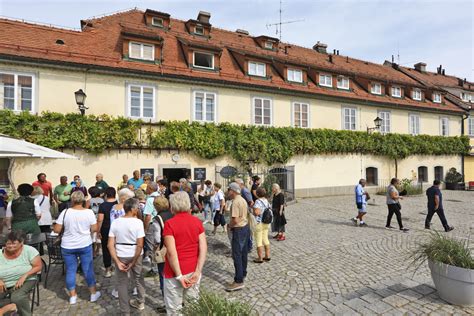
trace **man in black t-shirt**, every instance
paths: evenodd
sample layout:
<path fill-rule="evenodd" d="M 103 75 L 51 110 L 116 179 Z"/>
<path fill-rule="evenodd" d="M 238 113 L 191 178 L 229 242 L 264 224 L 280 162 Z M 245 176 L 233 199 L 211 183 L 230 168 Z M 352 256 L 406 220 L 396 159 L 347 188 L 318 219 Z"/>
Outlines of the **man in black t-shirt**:
<path fill-rule="evenodd" d="M 444 212 L 442 200 L 442 194 L 440 188 L 441 181 L 434 179 L 433 186 L 427 189 L 426 193 L 428 201 L 428 213 L 425 222 L 425 228 L 430 230 L 431 220 L 434 214 L 437 213 L 444 228 L 447 233 L 455 228 L 449 225 L 446 218 Z"/>
<path fill-rule="evenodd" d="M 261 179 L 260 177 L 255 175 L 255 176 L 252 177 L 253 185 L 252 183 L 251 191 L 253 200 L 254 202 L 259 198 L 256 195 L 256 190 L 257 190 L 261 183 Z"/>

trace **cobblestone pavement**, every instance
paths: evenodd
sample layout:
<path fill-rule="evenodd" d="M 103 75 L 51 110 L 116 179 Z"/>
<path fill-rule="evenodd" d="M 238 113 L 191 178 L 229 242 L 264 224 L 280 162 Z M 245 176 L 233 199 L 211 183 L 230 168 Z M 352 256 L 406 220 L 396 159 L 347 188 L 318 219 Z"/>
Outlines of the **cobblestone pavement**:
<path fill-rule="evenodd" d="M 233 261 L 225 255 L 229 252 L 229 242 L 224 232 L 208 238 L 209 254 L 205 267 L 202 287 L 221 294 L 228 299 L 248 302 L 262 315 L 291 315 L 326 314 L 369 315 L 376 314 L 399 315 L 424 314 L 442 315 L 451 314 L 474 314 L 474 308 L 453 306 L 440 299 L 435 290 L 427 268 L 424 264 L 416 273 L 407 255 L 417 242 L 427 237 L 429 233 L 424 229 L 425 197 L 408 197 L 402 200 L 404 225 L 410 229 L 410 233 L 403 233 L 397 230 L 389 231 L 384 228 L 387 210 L 382 196 L 374 196 L 366 218 L 369 227 L 363 228 L 353 226 L 349 219 L 355 215 L 353 198 L 349 196 L 303 199 L 287 208 L 287 240 L 283 242 L 271 241 L 272 261 L 260 265 L 252 263 L 255 253 L 250 256 L 246 288 L 240 292 L 228 293 L 224 292 L 224 285 L 233 280 Z M 97 261 L 96 270 L 103 297 L 98 303 L 88 303 L 88 293 L 82 278 L 78 276 L 79 301 L 76 306 L 69 307 L 60 266 L 54 267 L 47 289 L 40 289 L 41 305 L 35 308 L 36 315 L 108 315 L 118 313 L 118 301 L 110 296 L 114 280 L 102 278 L 101 260 Z M 462 192 L 444 191 L 444 202 L 448 220 L 456 229 L 449 235 L 467 238 L 474 233 L 474 192 Z M 146 278 L 147 300 L 144 315 L 154 314 L 154 309 L 163 303 L 160 297 L 158 279 Z M 433 230 L 442 230 L 436 214 L 433 220 Z"/>

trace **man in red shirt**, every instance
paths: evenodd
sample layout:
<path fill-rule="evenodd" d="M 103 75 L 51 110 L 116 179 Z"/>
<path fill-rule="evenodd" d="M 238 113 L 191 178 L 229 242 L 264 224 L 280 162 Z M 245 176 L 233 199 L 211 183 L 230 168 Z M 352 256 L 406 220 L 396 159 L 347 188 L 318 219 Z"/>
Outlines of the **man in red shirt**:
<path fill-rule="evenodd" d="M 52 189 L 52 183 L 46 180 L 46 175 L 45 173 L 41 173 L 37 175 L 37 178 L 38 180 L 32 183 L 32 186 L 38 186 L 42 188 L 44 197 L 45 196 L 52 197 L 53 196 Z M 54 200 L 51 198 L 50 201 Z"/>
<path fill-rule="evenodd" d="M 170 195 L 170 204 L 174 217 L 165 222 L 163 233 L 164 239 L 164 244 L 167 250 L 164 272 L 164 300 L 168 314 L 173 315 L 179 314 L 185 297 L 198 298 L 202 270 L 207 254 L 207 243 L 204 228 L 201 221 L 197 218 L 191 215 L 191 207 L 189 197 L 186 192 L 182 191 Z"/>

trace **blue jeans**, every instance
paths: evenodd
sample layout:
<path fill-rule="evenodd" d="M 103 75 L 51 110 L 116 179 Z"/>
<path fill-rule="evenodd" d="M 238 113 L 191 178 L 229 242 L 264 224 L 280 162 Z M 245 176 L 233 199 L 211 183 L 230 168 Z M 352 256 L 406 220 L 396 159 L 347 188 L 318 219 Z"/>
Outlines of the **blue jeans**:
<path fill-rule="evenodd" d="M 242 283 L 247 274 L 248 252 L 248 247 L 250 235 L 250 230 L 248 225 L 241 228 L 236 228 L 232 229 L 232 254 L 234 265 L 235 270 L 235 274 L 234 281 L 237 283 Z"/>
<path fill-rule="evenodd" d="M 66 287 L 69 292 L 75 289 L 77 267 L 78 265 L 78 257 L 80 260 L 82 269 L 88 288 L 92 287 L 96 285 L 93 263 L 93 254 L 92 245 L 83 248 L 73 249 L 69 249 L 61 248 L 63 258 L 65 263 L 66 269 Z"/>

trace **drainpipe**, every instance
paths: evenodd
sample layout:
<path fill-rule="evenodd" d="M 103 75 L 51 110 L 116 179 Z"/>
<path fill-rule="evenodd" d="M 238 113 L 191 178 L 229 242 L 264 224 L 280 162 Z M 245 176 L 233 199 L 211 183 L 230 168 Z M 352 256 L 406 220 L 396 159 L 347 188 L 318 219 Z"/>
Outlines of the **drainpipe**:
<path fill-rule="evenodd" d="M 471 105 L 468 106 L 467 114 L 462 114 L 461 127 L 461 136 L 464 136 L 465 134 L 465 127 L 464 129 L 465 120 L 469 118 L 470 116 Z M 461 171 L 463 182 L 465 181 L 464 168 L 465 155 L 463 154 L 462 153 L 461 160 Z"/>

